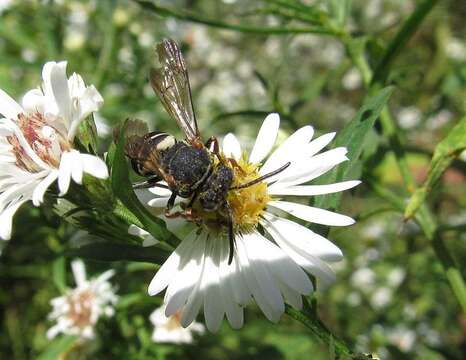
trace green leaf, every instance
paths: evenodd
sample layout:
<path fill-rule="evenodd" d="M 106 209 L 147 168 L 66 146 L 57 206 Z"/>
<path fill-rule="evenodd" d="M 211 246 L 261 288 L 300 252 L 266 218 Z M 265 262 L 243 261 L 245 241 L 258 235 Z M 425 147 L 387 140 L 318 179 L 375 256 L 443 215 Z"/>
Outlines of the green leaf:
<path fill-rule="evenodd" d="M 168 257 L 169 253 L 157 247 L 146 247 L 131 245 L 120 244 L 112 242 L 102 242 L 98 243 L 94 243 L 85 245 L 65 251 L 64 255 L 72 257 L 80 257 L 93 260 L 104 261 L 126 261 L 149 262 L 157 264 L 162 264 Z"/>
<path fill-rule="evenodd" d="M 422 187 L 416 190 L 412 196 L 406 207 L 404 215 L 406 219 L 412 218 L 447 168 L 448 168 L 453 161 L 466 147 L 466 116 L 455 126 L 453 128 L 443 140 L 436 146 L 429 169 L 427 178 Z"/>
<path fill-rule="evenodd" d="M 66 358 L 65 354 L 69 352 L 75 345 L 78 339 L 77 337 L 73 336 L 64 336 L 58 338 L 50 343 L 46 350 L 42 354 L 37 357 L 37 360 L 54 360 L 62 358 Z"/>
<path fill-rule="evenodd" d="M 62 295 L 63 294 L 64 294 L 66 290 L 67 286 L 66 285 L 66 269 L 65 258 L 63 257 L 59 257 L 53 262 L 52 273 L 53 281 L 55 285 Z"/>
<path fill-rule="evenodd" d="M 128 168 L 124 152 L 126 122 L 122 127 L 119 136 L 119 140 L 114 154 L 111 180 L 113 192 L 127 209 L 136 217 L 148 232 L 158 240 L 173 244 L 179 243 L 179 240 L 172 234 L 168 231 L 164 222 L 150 213 L 138 199 L 132 188 L 128 172 Z"/>
<path fill-rule="evenodd" d="M 86 149 L 85 150 L 92 154 L 96 154 L 97 150 L 97 131 L 95 123 L 93 117 L 89 116 L 88 118 L 81 122 L 78 128 L 77 138 L 82 146 Z"/>
<path fill-rule="evenodd" d="M 333 169 L 333 170 L 320 177 L 317 183 L 322 184 L 329 184 L 345 180 L 349 180 L 348 177 L 356 175 L 354 169 L 358 164 L 358 160 L 363 150 L 369 134 L 393 90 L 390 86 L 376 93 L 376 95 L 369 97 L 365 100 L 363 105 L 355 116 L 348 125 L 340 131 L 334 142 L 335 147 L 345 146 L 348 151 L 347 156 L 349 160 Z M 323 195 L 316 197 L 315 206 L 319 207 L 337 209 L 341 197 L 341 193 L 333 194 Z"/>

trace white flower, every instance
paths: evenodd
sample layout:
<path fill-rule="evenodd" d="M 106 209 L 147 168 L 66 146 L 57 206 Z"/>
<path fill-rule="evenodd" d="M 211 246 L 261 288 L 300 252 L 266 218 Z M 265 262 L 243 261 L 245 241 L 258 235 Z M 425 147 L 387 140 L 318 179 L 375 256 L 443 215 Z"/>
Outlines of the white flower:
<path fill-rule="evenodd" d="M 103 273 L 96 278 L 87 280 L 83 261 L 77 260 L 71 264 L 74 277 L 77 287 L 73 289 L 69 289 L 63 296 L 57 297 L 51 300 L 51 304 L 53 309 L 49 316 L 50 319 L 56 320 L 56 324 L 47 331 L 47 336 L 50 340 L 60 333 L 78 336 L 84 339 L 91 339 L 95 337 L 94 328 L 96 323 L 101 316 L 111 317 L 114 313 L 114 306 L 117 302 L 118 298 L 111 284 L 108 280 L 114 275 L 114 271 L 110 270 Z"/>
<path fill-rule="evenodd" d="M 204 220 L 190 232 L 157 272 L 149 286 L 149 295 L 155 295 L 167 288 L 165 295 L 166 315 L 171 316 L 181 311 L 180 323 L 185 327 L 191 323 L 203 307 L 207 328 L 211 331 L 217 331 L 225 314 L 232 327 L 239 328 L 243 325 L 243 307 L 254 299 L 269 321 L 278 322 L 285 309 L 285 302 L 297 308 L 302 308 L 302 295 L 310 294 L 314 289 L 306 272 L 313 275 L 323 284 L 331 283 L 335 277 L 328 263 L 339 261 L 343 255 L 339 248 L 322 236 L 296 222 L 283 217 L 283 212 L 305 221 L 326 225 L 345 226 L 355 222 L 349 217 L 299 203 L 284 201 L 280 199 L 289 195 L 306 199 L 311 196 L 340 192 L 358 185 L 360 181 L 348 181 L 326 185 L 302 185 L 322 175 L 347 159 L 347 148 L 340 147 L 318 154 L 335 137 L 334 133 L 324 135 L 312 141 L 314 130 L 310 125 L 296 131 L 268 156 L 274 146 L 279 127 L 279 114 L 271 114 L 265 119 L 249 157 L 243 154 L 240 144 L 232 133 L 224 137 L 221 151 L 234 172 L 234 186 L 248 182 L 291 163 L 286 169 L 261 183 L 238 190 L 229 190 L 228 201 L 233 214 L 235 237 L 235 249 L 232 263 L 228 265 L 229 243 L 224 227 L 215 222 L 212 213 L 203 212 L 199 206 L 194 205 L 194 211 Z M 148 205 L 162 208 L 166 206 L 171 191 L 161 188 L 151 188 L 158 197 L 149 201 Z"/>
<path fill-rule="evenodd" d="M 189 343 L 193 343 L 193 333 L 196 332 L 200 334 L 203 334 L 205 330 L 204 326 L 200 323 L 196 322 L 191 323 L 188 327 L 185 328 L 180 325 L 180 311 L 169 317 L 165 316 L 165 306 L 161 306 L 154 311 L 150 316 L 150 320 L 154 326 L 154 330 L 152 336 L 152 340 L 157 343 L 172 343 L 176 344 Z"/>
<path fill-rule="evenodd" d="M 105 163 L 98 157 L 88 154 L 82 154 L 73 148 L 73 141 L 81 121 L 94 112 L 102 105 L 103 99 L 93 86 L 86 87 L 80 75 L 74 74 L 67 80 L 66 74 L 66 62 L 49 62 L 44 65 L 42 73 L 43 87 L 26 92 L 20 105 L 1 89 L 0 92 L 0 113 L 4 118 L 0 118 L 0 195 L 0 238 L 9 239 L 11 235 L 12 218 L 17 209 L 25 202 L 31 200 L 36 207 L 43 202 L 44 193 L 57 178 L 60 195 L 64 195 L 68 190 L 71 178 L 80 185 L 84 172 L 101 179 L 108 177 L 108 171 Z"/>

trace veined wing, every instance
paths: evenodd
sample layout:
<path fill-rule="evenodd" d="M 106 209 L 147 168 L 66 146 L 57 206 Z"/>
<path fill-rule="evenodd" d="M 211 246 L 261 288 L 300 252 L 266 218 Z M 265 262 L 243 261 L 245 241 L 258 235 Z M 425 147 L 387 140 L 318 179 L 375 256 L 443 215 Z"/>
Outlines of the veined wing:
<path fill-rule="evenodd" d="M 150 75 L 150 81 L 154 90 L 159 97 L 166 110 L 177 123 L 183 131 L 187 139 L 191 141 L 200 137 L 192 103 L 192 97 L 186 65 L 178 45 L 172 39 L 165 39 L 162 43 L 158 44 L 156 49 L 161 67 L 156 69 L 152 69 Z"/>

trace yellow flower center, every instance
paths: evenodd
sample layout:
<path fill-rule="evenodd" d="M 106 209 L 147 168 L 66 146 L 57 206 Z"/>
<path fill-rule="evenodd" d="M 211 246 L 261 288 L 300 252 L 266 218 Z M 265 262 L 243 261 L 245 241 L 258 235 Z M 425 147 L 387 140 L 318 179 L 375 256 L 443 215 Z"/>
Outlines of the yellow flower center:
<path fill-rule="evenodd" d="M 235 227 L 236 232 L 246 233 L 250 232 L 256 228 L 267 204 L 271 199 L 267 191 L 267 183 L 261 182 L 248 187 L 236 190 L 230 190 L 227 197 L 228 202 L 232 210 Z M 253 164 L 249 163 L 242 158 L 238 161 L 232 161 L 232 167 L 234 175 L 233 187 L 243 185 L 260 177 L 258 170 L 258 164 Z"/>

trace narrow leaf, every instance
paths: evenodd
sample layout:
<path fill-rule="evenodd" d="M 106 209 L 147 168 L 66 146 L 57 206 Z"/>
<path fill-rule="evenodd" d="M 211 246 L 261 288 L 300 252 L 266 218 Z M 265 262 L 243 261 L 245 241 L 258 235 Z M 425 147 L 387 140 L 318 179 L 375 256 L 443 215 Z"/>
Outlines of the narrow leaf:
<path fill-rule="evenodd" d="M 413 217 L 426 198 L 440 178 L 453 161 L 466 147 L 466 117 L 460 121 L 436 147 L 434 153 L 429 169 L 427 178 L 422 187 L 416 190 L 407 205 L 405 211 L 405 218 L 409 219 Z"/>
<path fill-rule="evenodd" d="M 391 64 L 415 33 L 425 18 L 436 4 L 439 0 L 424 0 L 418 5 L 389 44 L 382 58 L 375 68 L 373 79 L 373 83 L 379 82 L 380 83 L 384 83 L 389 71 Z"/>
<path fill-rule="evenodd" d="M 63 257 L 59 257 L 53 262 L 52 273 L 53 281 L 55 285 L 60 292 L 60 293 L 64 294 L 66 290 L 66 269 L 65 258 Z"/>
<path fill-rule="evenodd" d="M 367 137 L 374 124 L 388 100 L 392 92 L 392 88 L 388 87 L 377 92 L 377 94 L 366 99 L 363 105 L 355 116 L 351 121 L 344 129 L 340 131 L 334 142 L 335 147 L 343 146 L 347 148 L 349 161 L 347 161 L 326 174 L 319 178 L 318 184 L 329 184 L 345 180 L 349 180 L 348 178 L 352 173 L 364 148 Z M 341 193 L 316 196 L 315 206 L 319 207 L 337 209 L 341 197 Z"/>
<path fill-rule="evenodd" d="M 154 236 L 157 240 L 167 242 L 172 244 L 180 241 L 172 234 L 168 231 L 164 222 L 150 213 L 138 199 L 132 188 L 128 172 L 128 168 L 124 153 L 125 133 L 126 124 L 124 124 L 119 135 L 119 140 L 114 154 L 111 180 L 114 194 L 120 199 L 122 203 L 140 222 L 149 233 Z"/>
<path fill-rule="evenodd" d="M 37 357 L 37 360 L 54 360 L 64 358 L 63 355 L 67 353 L 71 349 L 75 346 L 76 342 L 77 342 L 78 338 L 74 336 L 63 336 L 65 337 L 60 337 L 50 343 L 46 349 L 41 355 Z"/>

